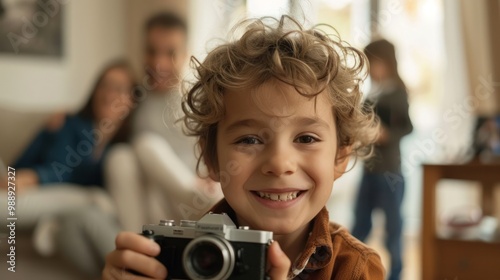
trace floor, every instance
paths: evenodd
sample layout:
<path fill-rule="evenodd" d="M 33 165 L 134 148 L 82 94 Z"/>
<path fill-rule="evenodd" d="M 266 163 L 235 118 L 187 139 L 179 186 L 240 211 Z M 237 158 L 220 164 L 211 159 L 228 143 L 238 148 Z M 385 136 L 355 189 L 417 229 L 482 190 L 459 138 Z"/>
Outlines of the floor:
<path fill-rule="evenodd" d="M 402 280 L 421 280 L 421 270 L 420 265 L 421 261 L 420 248 L 420 239 L 416 236 L 406 234 L 404 237 L 404 252 L 403 263 Z M 378 227 L 373 230 L 370 238 L 367 242 L 367 244 L 376 250 L 380 255 L 386 271 L 389 266 L 389 256 L 384 248 L 383 239 L 384 234 L 383 227 Z M 382 217 L 378 217 L 375 215 L 374 219 L 376 224 L 378 220 L 382 220 Z"/>
<path fill-rule="evenodd" d="M 0 279 L 5 280 L 30 280 L 34 279 L 39 280 L 88 280 L 87 278 L 78 274 L 74 268 L 73 268 L 60 258 L 56 257 L 43 258 L 36 253 L 31 244 L 31 236 L 29 232 L 16 232 L 16 263 L 15 272 L 11 272 L 7 270 L 6 254 L 8 246 L 4 241 L 6 235 L 2 235 L 0 246 Z"/>

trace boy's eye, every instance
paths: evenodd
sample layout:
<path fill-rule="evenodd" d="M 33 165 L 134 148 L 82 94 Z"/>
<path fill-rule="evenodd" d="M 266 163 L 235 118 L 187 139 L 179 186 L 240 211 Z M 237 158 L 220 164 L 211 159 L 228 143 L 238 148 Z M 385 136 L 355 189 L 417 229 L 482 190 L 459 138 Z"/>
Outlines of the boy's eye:
<path fill-rule="evenodd" d="M 308 144 L 312 143 L 317 142 L 320 140 L 312 136 L 308 135 L 304 135 L 296 138 L 295 142 L 304 144 Z"/>
<path fill-rule="evenodd" d="M 258 139 L 255 137 L 246 137 L 239 139 L 236 143 L 236 144 L 253 145 L 262 144 L 262 142 Z"/>

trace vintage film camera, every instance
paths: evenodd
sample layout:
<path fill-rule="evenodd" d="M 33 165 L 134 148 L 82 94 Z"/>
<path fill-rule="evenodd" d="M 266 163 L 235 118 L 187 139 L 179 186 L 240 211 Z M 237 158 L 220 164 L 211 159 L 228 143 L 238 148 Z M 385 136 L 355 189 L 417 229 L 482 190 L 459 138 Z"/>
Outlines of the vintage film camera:
<path fill-rule="evenodd" d="M 266 275 L 266 259 L 268 246 L 273 236 L 273 232 L 265 231 L 251 230 L 247 227 L 241 227 L 237 228 L 228 215 L 208 213 L 198 221 L 181 220 L 179 226 L 174 225 L 174 220 L 162 220 L 159 225 L 154 224 L 144 225 L 142 234 L 158 243 L 162 250 L 157 258 L 168 270 L 168 279 L 202 279 L 221 280 L 225 279 L 250 280 L 269 279 Z"/>

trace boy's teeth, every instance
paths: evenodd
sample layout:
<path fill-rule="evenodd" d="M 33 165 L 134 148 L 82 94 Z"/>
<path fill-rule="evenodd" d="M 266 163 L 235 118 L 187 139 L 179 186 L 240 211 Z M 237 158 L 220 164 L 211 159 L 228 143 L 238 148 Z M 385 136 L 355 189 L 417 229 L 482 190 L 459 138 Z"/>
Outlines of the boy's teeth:
<path fill-rule="evenodd" d="M 274 193 L 270 193 L 258 192 L 259 196 L 262 198 L 271 199 L 269 200 L 278 201 L 286 201 L 291 200 L 296 198 L 299 192 L 300 191 L 296 191 L 294 192 L 282 193 L 278 194 Z"/>

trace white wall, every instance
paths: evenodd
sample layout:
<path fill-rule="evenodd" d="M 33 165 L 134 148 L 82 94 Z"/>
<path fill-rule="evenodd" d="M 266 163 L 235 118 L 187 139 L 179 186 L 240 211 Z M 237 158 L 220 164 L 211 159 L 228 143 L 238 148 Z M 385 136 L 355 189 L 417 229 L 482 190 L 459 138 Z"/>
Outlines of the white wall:
<path fill-rule="evenodd" d="M 94 81 L 100 70 L 109 60 L 126 54 L 125 37 L 125 2 L 121 0 L 87 0 L 83 1 L 71 0 L 58 0 L 63 8 L 63 38 L 64 42 L 62 58 L 50 58 L 46 57 L 0 54 L 0 107 L 23 110 L 36 111 L 50 111 L 54 109 L 67 109 L 74 110 L 83 105 Z"/>
<path fill-rule="evenodd" d="M 190 55 L 195 56 L 198 60 L 203 61 L 208 51 L 210 50 L 209 43 L 215 37 L 223 35 L 220 29 L 220 25 L 222 20 L 221 14 L 222 14 L 221 10 L 215 5 L 215 2 L 200 0 L 191 0 L 189 3 L 189 28 L 190 26 L 189 43 Z M 224 1 L 217 1 L 217 3 L 221 3 Z"/>
<path fill-rule="evenodd" d="M 213 49 L 223 41 L 228 40 L 228 33 L 235 23 L 246 17 L 245 5 L 242 5 L 242 1 L 222 0 L 211 1 L 201 0 L 189 0 L 189 25 L 190 29 L 189 40 L 189 47 L 191 55 L 195 56 L 198 60 L 203 61 L 209 51 Z"/>

